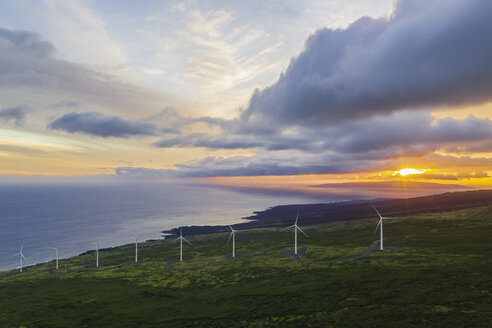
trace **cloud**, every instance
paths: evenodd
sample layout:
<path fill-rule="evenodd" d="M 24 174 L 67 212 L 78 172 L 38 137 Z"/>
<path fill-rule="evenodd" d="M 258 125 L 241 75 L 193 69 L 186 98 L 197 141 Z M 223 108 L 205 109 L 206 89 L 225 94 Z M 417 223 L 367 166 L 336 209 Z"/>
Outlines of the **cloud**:
<path fill-rule="evenodd" d="M 186 178 L 191 177 L 211 177 L 258 176 L 281 175 L 324 174 L 329 174 L 353 172 L 360 171 L 362 168 L 372 170 L 381 169 L 382 166 L 378 155 L 376 160 L 367 157 L 365 161 L 361 161 L 359 156 L 343 156 L 336 154 L 311 154 L 307 155 L 286 153 L 279 153 L 275 155 L 267 152 L 253 156 L 216 157 L 212 156 L 200 160 L 187 163 L 175 164 L 175 168 L 162 170 L 156 169 L 150 169 L 139 167 L 122 167 L 115 169 L 115 173 L 119 175 L 132 176 L 153 176 Z"/>
<path fill-rule="evenodd" d="M 316 126 L 310 127 L 300 126 L 282 127 L 266 136 L 261 133 L 257 133 L 254 126 L 245 128 L 234 126 L 237 120 L 223 121 L 215 121 L 211 118 L 180 119 L 180 127 L 203 122 L 220 127 L 223 133 L 217 135 L 209 135 L 202 133 L 181 134 L 177 136 L 167 137 L 153 144 L 160 148 L 177 147 L 202 147 L 212 149 L 240 149 L 255 148 L 273 151 L 294 150 L 301 150 L 307 152 L 333 151 L 341 153 L 348 153 L 367 152 L 395 147 L 400 149 L 421 147 L 421 149 L 433 150 L 458 143 L 481 143 L 492 140 L 492 122 L 488 119 L 477 118 L 472 115 L 463 120 L 459 120 L 448 118 L 436 119 L 428 113 L 420 112 L 405 111 L 386 116 L 378 116 L 362 121 L 344 122 L 334 126 Z"/>
<path fill-rule="evenodd" d="M 129 87 L 122 84 L 108 76 L 74 63 L 56 58 L 56 50 L 53 44 L 43 39 L 38 34 L 27 31 L 12 30 L 0 27 L 0 87 L 7 87 L 11 88 L 24 87 L 51 89 L 58 92 L 62 90 L 72 92 L 86 93 L 103 96 L 114 95 L 124 95 L 124 91 L 128 91 Z"/>
<path fill-rule="evenodd" d="M 0 122 L 7 123 L 13 121 L 17 127 L 23 124 L 25 117 L 27 113 L 30 109 L 30 107 L 25 105 L 21 105 L 21 106 L 6 108 L 0 110 Z"/>
<path fill-rule="evenodd" d="M 158 178 L 169 178 L 176 177 L 175 170 L 169 169 L 170 170 L 162 169 L 153 169 L 138 167 L 119 167 L 114 169 L 116 175 L 126 177 L 153 178 L 151 177 Z"/>
<path fill-rule="evenodd" d="M 25 155 L 33 155 L 38 156 L 48 153 L 45 150 L 33 147 L 27 147 L 14 145 L 4 144 L 0 144 L 0 151 L 8 153 L 20 154 Z"/>
<path fill-rule="evenodd" d="M 49 107 L 56 108 L 78 108 L 83 106 L 84 105 L 82 102 L 78 101 L 69 100 L 65 100 L 63 101 L 62 101 L 49 105 Z"/>
<path fill-rule="evenodd" d="M 248 141 L 241 138 L 233 137 L 223 138 L 225 137 L 211 137 L 201 133 L 195 133 L 182 136 L 167 138 L 157 142 L 154 145 L 161 148 L 180 147 L 202 147 L 212 149 L 240 149 L 260 147 L 262 143 L 258 141 Z"/>
<path fill-rule="evenodd" d="M 139 136 L 153 136 L 156 132 L 156 125 L 147 122 L 126 120 L 116 116 L 106 116 L 98 113 L 92 112 L 81 113 L 71 112 L 53 121 L 49 124 L 49 128 L 53 130 L 62 130 L 71 133 L 82 133 L 94 136 L 105 137 L 114 137 L 125 138 Z"/>
<path fill-rule="evenodd" d="M 115 167 L 115 174 L 130 177 L 190 178 L 203 177 L 271 176 L 303 175 L 314 174 L 337 174 L 367 172 L 378 172 L 400 167 L 402 158 L 398 152 L 385 151 L 371 153 L 343 154 L 329 153 L 304 155 L 297 153 L 285 153 L 274 155 L 267 152 L 250 156 L 217 157 L 211 156 L 200 160 L 187 163 L 175 164 L 175 168 L 169 169 L 153 169 L 142 167 Z M 447 168 L 472 169 L 471 173 L 427 173 L 411 176 L 412 179 L 458 180 L 474 178 L 488 177 L 487 172 L 479 171 L 479 168 L 490 167 L 492 163 L 492 159 L 461 156 L 439 155 L 428 152 L 419 154 L 412 163 L 411 157 L 405 160 L 410 164 L 425 162 L 428 167 L 440 169 L 447 166 L 443 163 L 453 163 Z"/>
<path fill-rule="evenodd" d="M 363 121 L 350 122 L 329 130 L 329 134 L 324 136 L 327 141 L 326 147 L 341 152 L 364 152 L 392 147 L 404 148 L 413 145 L 427 145 L 429 150 L 433 150 L 453 144 L 465 142 L 465 143 L 482 142 L 486 140 L 492 140 L 492 122 L 488 119 L 477 118 L 471 115 L 463 120 L 447 118 L 435 120 L 429 113 L 413 113 L 408 111 L 396 113 L 390 116 L 376 117 Z"/>
<path fill-rule="evenodd" d="M 460 173 L 439 173 L 425 172 L 427 173 L 412 175 L 410 179 L 417 179 L 422 180 L 420 179 L 433 180 L 454 180 L 456 181 L 465 179 L 478 178 L 484 178 L 489 177 L 488 172 L 482 172 Z M 399 173 L 394 176 L 397 177 L 403 177 Z"/>
<path fill-rule="evenodd" d="M 396 2 L 394 10 L 388 18 L 373 19 L 365 16 L 344 29 L 321 29 L 309 38 L 303 52 L 292 60 L 288 68 L 272 86 L 255 92 L 242 115 L 243 120 L 258 122 L 266 120 L 274 124 L 334 125 L 341 121 L 363 119 L 378 115 L 388 114 L 403 109 L 426 109 L 430 107 L 482 103 L 492 100 L 492 45 L 490 41 L 492 2 L 485 0 L 462 1 L 458 0 L 401 0 Z"/>
<path fill-rule="evenodd" d="M 450 118 L 436 119 L 430 112 L 449 105 L 456 106 L 492 101 L 492 45 L 488 31 L 492 29 L 492 3 L 482 0 L 473 0 L 469 2 L 437 0 L 433 2 L 403 0 L 395 2 L 395 8 L 388 17 L 376 19 L 363 17 L 344 29 L 322 29 L 310 37 L 303 52 L 292 60 L 288 68 L 272 86 L 255 92 L 249 103 L 237 118 L 227 120 L 209 117 L 185 118 L 174 112 L 174 119 L 180 131 L 153 144 L 158 147 L 201 147 L 211 149 L 254 149 L 257 153 L 254 157 L 208 158 L 202 161 L 178 165 L 175 174 L 189 176 L 285 175 L 339 173 L 387 169 L 400 166 L 403 158 L 409 162 L 422 162 L 447 167 L 484 167 L 491 164 L 491 159 L 436 154 L 438 150 L 454 149 L 464 151 L 471 149 L 492 150 L 492 122 L 488 119 L 471 116 L 461 120 Z M 185 132 L 199 122 L 207 124 L 215 131 L 209 134 Z M 463 175 L 454 174 L 433 176 L 437 179 L 464 179 Z"/>

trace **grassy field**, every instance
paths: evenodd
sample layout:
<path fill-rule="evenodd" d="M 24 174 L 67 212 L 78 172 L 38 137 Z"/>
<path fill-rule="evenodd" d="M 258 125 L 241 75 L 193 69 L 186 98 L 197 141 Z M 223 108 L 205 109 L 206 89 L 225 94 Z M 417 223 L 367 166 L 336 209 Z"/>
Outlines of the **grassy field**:
<path fill-rule="evenodd" d="M 166 262 L 179 259 L 179 243 L 170 239 L 140 245 L 139 253 L 144 263 L 122 266 L 133 259 L 134 245 L 128 245 L 100 254 L 101 268 L 85 268 L 96 261 L 93 253 L 60 262 L 60 270 L 53 272 L 54 262 L 34 266 L 23 273 L 0 279 L 0 327 L 287 327 L 492 327 L 492 207 L 481 207 L 453 212 L 416 215 L 385 222 L 385 245 L 404 247 L 404 252 L 389 251 L 375 252 L 360 260 L 346 261 L 347 257 L 363 253 L 377 238 L 373 233 L 377 219 L 334 223 L 303 227 L 309 238 L 299 235 L 300 247 L 309 246 L 302 259 L 320 263 L 300 263 L 289 257 L 277 256 L 280 252 L 292 249 L 293 231 L 283 229 L 258 229 L 238 232 L 236 236 L 237 253 L 243 253 L 273 247 L 258 254 L 221 262 L 195 270 L 178 270 L 219 261 L 231 251 L 231 247 L 226 245 L 228 234 L 188 236 L 193 246 L 185 244 L 184 263 L 176 263 L 166 268 Z"/>

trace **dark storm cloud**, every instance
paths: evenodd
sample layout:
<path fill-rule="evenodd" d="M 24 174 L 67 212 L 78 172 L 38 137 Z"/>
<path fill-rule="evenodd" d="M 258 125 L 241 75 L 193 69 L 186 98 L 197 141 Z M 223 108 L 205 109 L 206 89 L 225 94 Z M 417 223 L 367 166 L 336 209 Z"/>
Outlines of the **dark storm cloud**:
<path fill-rule="evenodd" d="M 459 105 L 484 102 L 492 100 L 492 15 L 492 2 L 487 0 L 434 0 L 402 0 L 396 2 L 394 11 L 390 18 L 373 19 L 365 17 L 358 20 L 345 29 L 321 29 L 307 40 L 305 49 L 298 57 L 293 59 L 285 72 L 275 84 L 254 94 L 242 115 L 243 120 L 259 122 L 265 119 L 275 123 L 327 125 L 338 121 L 359 119 L 410 108 L 427 108 L 432 106 Z"/>
<path fill-rule="evenodd" d="M 0 122 L 6 123 L 9 122 L 14 122 L 14 124 L 18 126 L 22 125 L 23 122 L 27 113 L 30 109 L 28 106 L 24 105 L 20 106 L 19 106 L 1 109 L 0 112 Z"/>
<path fill-rule="evenodd" d="M 106 116 L 98 113 L 90 112 L 83 113 L 71 112 L 57 119 L 50 123 L 49 128 L 53 130 L 62 130 L 71 133 L 82 133 L 94 136 L 105 137 L 114 137 L 125 138 L 137 136 L 150 136 L 155 134 L 156 129 L 155 125 L 146 122 L 126 120 L 116 116 Z"/>

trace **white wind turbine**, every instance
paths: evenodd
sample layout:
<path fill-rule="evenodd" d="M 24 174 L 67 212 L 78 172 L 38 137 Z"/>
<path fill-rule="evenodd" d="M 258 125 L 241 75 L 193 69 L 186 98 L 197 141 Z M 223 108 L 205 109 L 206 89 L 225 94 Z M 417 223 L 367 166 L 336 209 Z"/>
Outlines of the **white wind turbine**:
<path fill-rule="evenodd" d="M 232 237 L 232 257 L 235 258 L 235 236 L 236 230 L 233 229 L 232 226 L 229 226 L 231 230 L 231 232 L 228 242 L 228 244 Z"/>
<path fill-rule="evenodd" d="M 19 253 L 14 254 L 13 256 L 17 256 L 18 255 L 20 259 L 20 272 L 23 272 L 23 259 L 25 259 L 25 257 L 23 253 L 23 243 L 22 243 Z"/>
<path fill-rule="evenodd" d="M 56 251 L 56 270 L 60 269 L 59 268 L 59 255 L 58 248 L 54 247 L 50 247 Z"/>
<path fill-rule="evenodd" d="M 372 206 L 378 215 L 379 216 L 379 220 L 375 230 L 374 233 L 376 233 L 378 228 L 380 227 L 380 250 L 384 250 L 383 243 L 383 220 L 388 220 L 392 218 L 388 218 L 382 217 L 378 210 L 373 206 Z"/>
<path fill-rule="evenodd" d="M 98 243 L 97 243 L 94 241 L 91 242 L 96 246 L 96 267 L 99 267 L 99 248 Z"/>
<path fill-rule="evenodd" d="M 191 243 L 182 236 L 182 229 L 180 229 L 180 237 L 179 237 L 175 240 L 180 240 L 180 259 L 181 263 L 183 261 L 182 256 L 183 245 L 183 241 L 187 242 L 188 244 L 192 245 Z"/>
<path fill-rule="evenodd" d="M 142 236 L 137 236 L 139 237 L 134 238 L 135 242 L 135 262 L 138 263 L 138 239 Z"/>
<path fill-rule="evenodd" d="M 297 230 L 301 231 L 305 236 L 309 238 L 309 236 L 305 233 L 302 230 L 298 225 L 297 222 L 298 224 L 299 209 L 298 209 L 296 218 L 295 223 L 295 224 L 288 227 L 288 228 L 292 228 L 293 226 L 294 230 L 295 243 L 294 248 L 294 253 L 297 254 Z"/>

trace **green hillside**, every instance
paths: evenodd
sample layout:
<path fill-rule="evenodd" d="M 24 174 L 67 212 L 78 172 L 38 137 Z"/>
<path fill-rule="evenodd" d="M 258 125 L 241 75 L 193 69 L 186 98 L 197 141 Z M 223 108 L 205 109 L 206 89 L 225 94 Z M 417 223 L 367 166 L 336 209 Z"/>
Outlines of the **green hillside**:
<path fill-rule="evenodd" d="M 453 212 L 413 215 L 384 223 L 385 246 L 402 247 L 404 251 L 371 252 L 367 257 L 356 260 L 349 260 L 368 249 L 379 237 L 373 234 L 377 219 L 332 222 L 321 225 L 301 226 L 310 238 L 299 235 L 300 247 L 307 247 L 307 252 L 299 258 L 309 263 L 296 261 L 287 254 L 293 247 L 293 230 L 268 228 L 239 231 L 236 236 L 237 253 L 241 254 L 264 250 L 258 253 L 224 261 L 224 255 L 231 253 L 231 245 L 227 245 L 228 233 L 186 237 L 193 245 L 185 244 L 184 263 L 169 262 L 179 258 L 179 243 L 172 239 L 140 244 L 139 253 L 144 263 L 123 265 L 133 260 L 134 245 L 128 245 L 100 253 L 101 268 L 87 268 L 96 261 L 94 252 L 62 261 L 59 270 L 55 272 L 53 262 L 30 267 L 24 273 L 8 276 L 9 272 L 0 272 L 0 327 L 340 327 L 492 327 L 492 207 L 479 207 Z"/>

